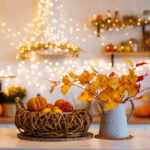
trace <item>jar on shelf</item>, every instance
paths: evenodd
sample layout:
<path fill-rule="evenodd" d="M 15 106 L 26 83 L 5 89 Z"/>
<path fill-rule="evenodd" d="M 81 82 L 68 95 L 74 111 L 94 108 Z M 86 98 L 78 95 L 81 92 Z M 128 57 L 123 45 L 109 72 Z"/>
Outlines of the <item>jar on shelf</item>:
<path fill-rule="evenodd" d="M 133 52 L 137 52 L 138 50 L 138 40 L 136 39 L 131 39 L 129 40 L 129 44 L 131 47 Z"/>
<path fill-rule="evenodd" d="M 143 14 L 141 17 L 141 19 L 150 21 L 150 10 L 145 10 L 144 9 Z"/>

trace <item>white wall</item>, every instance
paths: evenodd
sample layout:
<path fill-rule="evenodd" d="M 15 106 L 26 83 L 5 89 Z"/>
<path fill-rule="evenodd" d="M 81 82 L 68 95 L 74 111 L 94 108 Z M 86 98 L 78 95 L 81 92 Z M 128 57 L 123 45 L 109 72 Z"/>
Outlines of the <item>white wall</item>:
<path fill-rule="evenodd" d="M 125 29 L 121 31 L 117 32 L 115 30 L 111 31 L 107 31 L 102 33 L 100 38 L 96 38 L 95 32 L 96 28 L 89 26 L 89 20 L 93 14 L 106 14 L 106 12 L 109 8 L 113 13 L 115 10 L 119 10 L 120 16 L 125 15 L 135 14 L 140 16 L 145 9 L 149 9 L 150 4 L 150 0 L 57 0 L 52 0 L 55 7 L 62 4 L 63 8 L 59 11 L 53 9 L 54 13 L 53 18 L 57 18 L 60 22 L 56 25 L 51 26 L 57 26 L 61 24 L 65 24 L 67 26 L 63 29 L 64 31 L 64 37 L 68 38 L 68 40 L 85 50 L 85 53 L 82 53 L 79 58 L 71 58 L 52 56 L 54 57 L 39 57 L 35 62 L 26 61 L 22 62 L 16 59 L 15 57 L 17 53 L 16 47 L 23 37 L 28 34 L 22 29 L 27 26 L 27 24 L 31 22 L 36 15 L 38 1 L 32 0 L 0 0 L 0 59 L 0 74 L 10 72 L 15 75 L 17 75 L 17 79 L 7 80 L 3 80 L 3 89 L 9 87 L 14 84 L 18 84 L 24 86 L 28 89 L 28 98 L 35 95 L 39 92 L 49 100 L 53 103 L 57 99 L 63 97 L 60 93 L 60 89 L 55 90 L 54 94 L 52 95 L 49 94 L 50 86 L 49 82 L 44 78 L 50 78 L 54 80 L 58 80 L 62 75 L 70 70 L 72 70 L 78 73 L 92 64 L 102 73 L 106 74 L 112 71 L 116 71 L 121 74 L 128 72 L 126 71 L 127 67 L 122 60 L 123 57 L 116 57 L 115 62 L 115 67 L 111 69 L 110 58 L 103 55 L 102 49 L 104 44 L 112 43 L 116 44 L 123 40 L 127 40 L 131 38 L 136 38 L 141 39 L 141 30 L 139 27 L 132 29 Z M 149 57 L 142 57 L 130 57 L 134 62 L 143 61 L 149 61 Z M 150 67 L 148 66 L 143 69 L 138 70 L 139 74 L 147 72 L 149 73 Z M 149 86 L 150 77 L 146 77 L 143 87 Z M 79 92 L 78 88 L 73 88 L 72 92 L 75 98 Z M 74 102 L 71 96 L 71 92 L 69 92 L 65 98 Z M 70 27 L 72 27 L 74 32 L 71 34 L 69 31 Z M 6 27 L 1 26 L 3 22 L 6 22 Z M 9 28 L 13 30 L 9 32 L 7 29 Z M 21 35 L 17 33 L 21 31 Z M 51 22 L 50 17 L 48 22 Z M 71 19 L 72 17 L 72 21 L 68 21 Z"/>

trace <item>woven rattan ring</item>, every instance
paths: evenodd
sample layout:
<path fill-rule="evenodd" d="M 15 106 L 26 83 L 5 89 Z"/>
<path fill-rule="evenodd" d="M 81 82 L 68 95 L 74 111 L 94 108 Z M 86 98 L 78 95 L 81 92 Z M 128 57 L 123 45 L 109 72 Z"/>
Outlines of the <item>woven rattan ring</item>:
<path fill-rule="evenodd" d="M 90 103 L 87 104 L 87 109 L 81 110 L 76 110 L 71 113 L 52 113 L 32 112 L 26 109 L 24 105 L 20 100 L 21 99 L 17 97 L 15 100 L 16 104 L 17 112 L 16 111 L 15 122 L 16 126 L 23 135 L 37 137 L 47 137 L 45 138 L 54 137 L 80 137 L 86 135 L 91 123 L 92 119 L 92 118 L 88 110 L 89 110 L 89 107 Z"/>

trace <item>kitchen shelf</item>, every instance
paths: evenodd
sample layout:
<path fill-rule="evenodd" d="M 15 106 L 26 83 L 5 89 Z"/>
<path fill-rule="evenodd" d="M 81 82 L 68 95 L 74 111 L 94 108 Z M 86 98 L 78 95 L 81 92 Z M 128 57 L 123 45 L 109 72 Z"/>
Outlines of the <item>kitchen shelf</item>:
<path fill-rule="evenodd" d="M 109 17 L 105 20 L 97 20 L 97 22 L 94 18 L 94 20 L 91 20 L 91 23 L 95 26 L 97 27 L 97 37 L 100 37 L 100 32 L 101 32 L 100 30 L 102 29 L 106 31 L 108 31 L 112 28 L 119 28 L 123 29 L 127 27 L 141 27 L 142 29 L 143 36 L 145 33 L 147 24 L 148 25 L 150 25 L 150 21 L 148 20 L 144 20 L 146 19 L 141 20 L 140 18 L 136 18 L 136 22 L 133 18 L 133 21 L 132 18 L 125 21 L 124 20 L 124 19 L 117 20 L 117 22 L 114 22 L 114 19 L 116 18 L 109 18 Z M 115 24 L 120 22 L 121 24 L 121 21 L 124 25 L 124 27 L 121 26 L 123 25 L 117 24 L 119 25 Z M 107 20 L 108 19 L 110 20 Z"/>
<path fill-rule="evenodd" d="M 4 76 L 0 76 L 0 79 L 11 78 L 16 78 L 16 76 L 12 75 L 9 76 L 5 75 Z"/>
<path fill-rule="evenodd" d="M 15 120 L 13 117 L 0 117 L 0 124 L 14 124 Z"/>
<path fill-rule="evenodd" d="M 111 56 L 111 62 L 113 68 L 114 66 L 114 57 L 117 56 L 150 56 L 150 51 L 141 51 L 137 52 L 104 52 L 104 55 L 109 56 Z"/>
<path fill-rule="evenodd" d="M 146 51 L 144 52 L 140 51 L 142 52 L 104 52 L 105 55 L 110 55 L 108 56 L 113 55 L 114 55 L 118 56 L 116 55 L 121 56 L 126 56 L 124 55 L 129 56 L 131 56 L 129 55 L 134 56 L 134 55 L 137 56 L 141 56 L 139 55 L 146 56 L 150 56 L 150 52 Z"/>
<path fill-rule="evenodd" d="M 46 56 L 73 56 L 68 52 L 36 52 L 37 55 Z"/>

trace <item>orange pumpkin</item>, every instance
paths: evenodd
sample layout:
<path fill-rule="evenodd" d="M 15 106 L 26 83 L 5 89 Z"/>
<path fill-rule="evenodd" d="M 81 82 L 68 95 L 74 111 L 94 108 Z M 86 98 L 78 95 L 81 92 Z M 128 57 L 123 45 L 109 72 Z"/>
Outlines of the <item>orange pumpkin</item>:
<path fill-rule="evenodd" d="M 3 112 L 3 108 L 1 104 L 0 105 L 0 116 L 1 116 Z"/>
<path fill-rule="evenodd" d="M 150 117 L 150 106 L 144 105 L 142 106 L 136 106 L 135 110 L 134 115 L 138 117 Z"/>
<path fill-rule="evenodd" d="M 32 98 L 28 100 L 27 105 L 28 110 L 33 111 L 39 111 L 45 108 L 46 108 L 47 104 L 47 100 L 43 97 L 42 96 L 38 96 L 33 98 Z"/>

